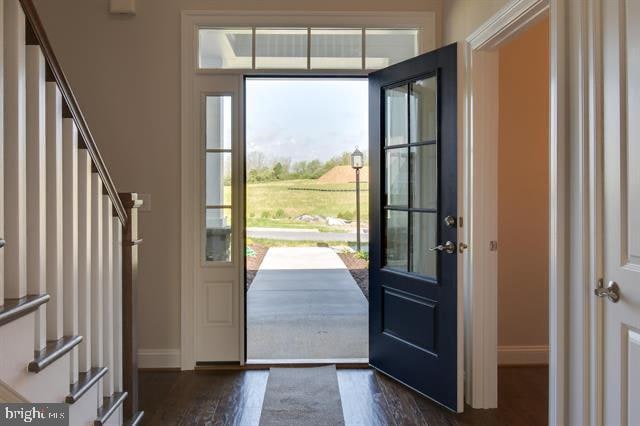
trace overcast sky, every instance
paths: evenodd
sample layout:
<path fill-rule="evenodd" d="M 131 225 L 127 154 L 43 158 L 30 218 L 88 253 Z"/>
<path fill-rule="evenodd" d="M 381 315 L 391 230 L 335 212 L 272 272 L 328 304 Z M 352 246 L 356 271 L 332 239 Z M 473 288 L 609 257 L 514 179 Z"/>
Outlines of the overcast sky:
<path fill-rule="evenodd" d="M 352 152 L 357 145 L 364 152 L 368 146 L 368 91 L 366 79 L 305 79 L 247 79 L 246 102 L 247 145 L 248 153 L 259 150 L 271 158 L 291 158 L 292 162 L 317 159 L 326 160 L 345 151 Z"/>

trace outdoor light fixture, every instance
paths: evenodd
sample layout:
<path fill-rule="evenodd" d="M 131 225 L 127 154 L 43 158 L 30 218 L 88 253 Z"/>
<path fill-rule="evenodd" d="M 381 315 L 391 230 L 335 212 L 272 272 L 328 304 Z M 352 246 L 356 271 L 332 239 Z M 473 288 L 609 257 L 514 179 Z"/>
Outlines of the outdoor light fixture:
<path fill-rule="evenodd" d="M 354 170 L 355 168 L 356 176 L 356 205 L 357 237 L 357 251 L 361 251 L 360 230 L 360 170 L 364 164 L 364 156 L 362 152 L 356 147 L 355 151 L 351 155 L 351 165 Z"/>
<path fill-rule="evenodd" d="M 356 147 L 355 151 L 351 154 L 351 167 L 357 170 L 363 167 L 364 158 L 363 153 L 359 150 L 357 146 Z"/>

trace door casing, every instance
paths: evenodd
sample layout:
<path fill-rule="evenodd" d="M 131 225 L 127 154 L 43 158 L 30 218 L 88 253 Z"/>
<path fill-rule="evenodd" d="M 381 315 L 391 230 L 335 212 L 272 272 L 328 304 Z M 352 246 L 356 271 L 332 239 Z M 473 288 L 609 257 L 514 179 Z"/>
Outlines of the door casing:
<path fill-rule="evenodd" d="M 474 408 L 496 408 L 498 404 L 497 352 L 498 316 L 498 284 L 497 252 L 489 250 L 489 242 L 498 239 L 498 202 L 498 82 L 498 49 L 538 19 L 549 13 L 549 0 L 514 0 L 507 5 L 481 26 L 466 39 L 464 49 L 465 77 L 463 93 L 464 98 L 463 131 L 464 136 L 462 165 L 463 197 L 460 203 L 464 224 L 461 230 L 461 240 L 469 243 L 469 250 L 461 256 L 463 275 L 465 282 L 465 400 Z M 560 253 L 554 235 L 561 221 L 557 203 L 550 203 L 550 287 L 559 282 L 562 264 L 551 259 Z M 550 194 L 552 198 L 560 195 L 557 180 L 552 178 L 555 171 L 550 167 L 552 176 L 550 183 Z M 561 147 L 554 147 L 554 140 L 550 134 L 550 161 L 552 165 Z M 550 312 L 550 340 L 554 339 L 553 329 L 558 324 L 559 316 Z M 557 365 L 550 359 L 550 372 Z M 551 383 L 552 388 L 560 384 Z"/>

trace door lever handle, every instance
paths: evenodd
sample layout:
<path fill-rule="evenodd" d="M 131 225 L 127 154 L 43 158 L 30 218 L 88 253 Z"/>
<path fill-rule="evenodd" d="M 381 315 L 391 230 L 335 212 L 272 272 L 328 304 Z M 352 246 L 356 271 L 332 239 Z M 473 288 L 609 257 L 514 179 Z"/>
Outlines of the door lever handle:
<path fill-rule="evenodd" d="M 451 254 L 455 253 L 456 249 L 456 244 L 450 241 L 448 241 L 443 245 L 441 244 L 437 246 L 430 248 L 429 247 L 429 251 L 438 251 L 445 252 Z"/>
<path fill-rule="evenodd" d="M 598 286 L 594 290 L 594 294 L 598 297 L 607 297 L 611 302 L 616 303 L 620 300 L 620 292 L 618 284 L 616 282 L 612 281 L 609 282 L 606 288 L 604 287 L 604 283 L 602 279 L 598 279 Z"/>

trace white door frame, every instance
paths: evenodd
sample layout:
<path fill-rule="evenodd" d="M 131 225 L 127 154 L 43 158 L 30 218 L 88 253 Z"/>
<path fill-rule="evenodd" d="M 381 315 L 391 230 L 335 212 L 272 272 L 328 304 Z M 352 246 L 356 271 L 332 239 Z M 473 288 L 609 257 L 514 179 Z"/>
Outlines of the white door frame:
<path fill-rule="evenodd" d="M 464 106 L 464 189 L 463 201 L 465 221 L 462 228 L 463 241 L 468 241 L 470 249 L 464 262 L 465 302 L 465 372 L 465 400 L 474 408 L 497 408 L 497 326 L 498 294 L 497 251 L 490 249 L 490 241 L 497 241 L 498 157 L 498 48 L 549 11 L 549 0 L 515 0 L 509 3 L 468 37 L 464 43 L 465 65 Z M 551 126 L 550 142 L 550 266 L 549 275 L 550 297 L 550 373 L 562 366 L 557 337 L 554 331 L 561 327 L 562 320 L 558 310 L 562 305 L 555 303 L 563 300 L 557 291 L 562 284 L 563 264 L 559 256 L 563 253 L 562 239 L 557 238 L 558 229 L 565 229 L 561 205 L 553 200 L 564 198 L 563 174 L 557 169 L 558 161 L 562 151 L 561 140 L 555 137 Z M 562 387 L 562 383 L 550 383 L 550 401 L 557 398 L 556 390 Z M 550 52 L 553 57 L 558 51 L 557 40 L 551 40 Z M 557 81 L 557 71 L 552 69 L 551 81 Z M 560 378 L 559 374 L 549 376 Z"/>
<path fill-rule="evenodd" d="M 563 0 L 513 0 L 466 40 L 465 131 L 465 180 L 466 188 L 463 213 L 468 215 L 469 223 L 464 236 L 470 243 L 465 276 L 468 313 L 466 317 L 467 360 L 466 401 L 478 408 L 495 406 L 497 393 L 496 358 L 497 341 L 496 280 L 491 276 L 492 259 L 487 254 L 488 235 L 483 235 L 483 225 L 489 224 L 495 210 L 488 207 L 479 191 L 495 176 L 495 167 L 491 165 L 491 156 L 483 153 L 486 143 L 495 144 L 495 120 L 486 120 L 486 115 L 492 113 L 491 97 L 483 96 L 481 91 L 496 84 L 482 70 L 491 59 L 487 51 L 505 41 L 547 10 L 550 18 L 550 69 L 549 204 L 550 225 L 549 234 L 549 425 L 579 424 L 602 425 L 602 363 L 600 347 L 602 339 L 601 304 L 594 300 L 593 289 L 602 273 L 602 128 L 602 8 L 606 7 L 602 0 L 569 1 Z M 472 173 L 475 187 L 470 186 Z"/>
<path fill-rule="evenodd" d="M 196 63 L 198 43 L 195 30 L 199 26 L 207 27 L 262 26 L 343 27 L 420 28 L 419 53 L 439 47 L 439 34 L 435 11 L 411 12 L 326 12 L 272 11 L 228 11 L 206 10 L 202 11 L 182 11 L 181 23 L 181 223 L 180 324 L 180 369 L 193 370 L 196 362 L 196 284 L 198 280 L 196 268 L 199 263 L 200 231 L 198 224 L 198 165 L 200 148 L 197 141 L 196 117 L 200 112 L 194 110 L 193 88 L 197 77 L 209 77 L 215 80 L 237 78 L 240 83 L 246 76 L 277 74 L 282 75 L 320 75 L 355 74 L 361 71 L 365 76 L 367 70 L 280 70 L 273 72 L 254 70 L 221 69 L 217 70 L 199 69 Z M 244 319 L 245 300 L 242 286 L 244 282 L 244 268 L 240 258 L 244 252 L 244 188 L 234 188 L 233 229 L 233 241 L 237 272 L 233 279 L 238 298 L 234 296 L 233 326 L 238 328 L 238 360 L 225 359 L 225 361 L 244 363 L 245 356 Z M 236 157 L 236 172 L 243 177 L 244 141 L 243 106 L 244 86 L 213 91 L 236 94 L 238 101 L 234 109 L 241 123 L 234 138 Z"/>

